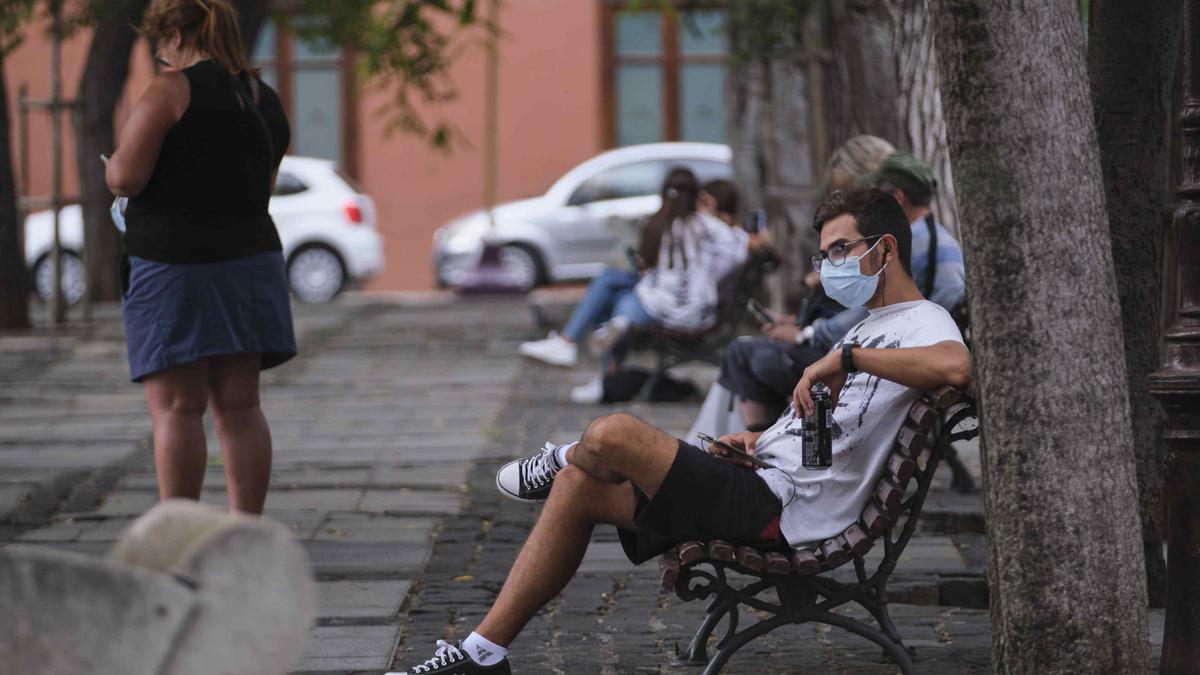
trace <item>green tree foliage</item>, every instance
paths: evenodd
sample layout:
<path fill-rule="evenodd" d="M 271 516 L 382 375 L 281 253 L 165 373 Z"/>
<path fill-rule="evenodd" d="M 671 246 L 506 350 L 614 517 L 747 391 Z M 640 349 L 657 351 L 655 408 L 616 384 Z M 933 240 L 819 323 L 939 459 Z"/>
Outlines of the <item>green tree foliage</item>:
<path fill-rule="evenodd" d="M 391 90 L 394 95 L 392 104 L 385 112 L 389 131 L 397 129 L 430 140 L 436 147 L 449 148 L 458 135 L 449 121 L 436 115 L 434 109 L 454 99 L 458 93 L 448 71 L 465 42 L 495 28 L 478 17 L 476 0 L 297 0 L 288 5 L 288 14 L 278 18 L 289 22 L 301 37 L 324 40 L 332 44 L 351 45 L 361 51 L 361 72 L 377 85 Z"/>
<path fill-rule="evenodd" d="M 0 58 L 19 46 L 22 39 L 21 27 L 32 16 L 35 0 L 0 0 Z"/>

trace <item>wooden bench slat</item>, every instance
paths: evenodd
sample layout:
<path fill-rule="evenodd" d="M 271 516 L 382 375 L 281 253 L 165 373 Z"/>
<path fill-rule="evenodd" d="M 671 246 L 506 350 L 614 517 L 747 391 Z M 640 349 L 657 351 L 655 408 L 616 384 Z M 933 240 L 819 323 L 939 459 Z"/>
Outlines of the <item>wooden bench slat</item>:
<path fill-rule="evenodd" d="M 687 566 L 699 561 L 704 556 L 704 547 L 702 543 L 697 541 L 690 541 L 679 545 L 678 550 L 678 556 L 682 565 Z"/>
<path fill-rule="evenodd" d="M 791 570 L 791 564 L 786 555 L 776 552 L 768 552 L 766 555 L 766 569 L 767 573 L 777 575 L 787 575 Z"/>
<path fill-rule="evenodd" d="M 885 532 L 891 521 L 880 507 L 869 501 L 862 514 L 862 520 L 868 532 L 873 536 L 878 536 Z"/>
<path fill-rule="evenodd" d="M 886 468 L 887 473 L 898 486 L 905 487 L 917 468 L 917 464 L 911 459 L 898 452 L 893 452 L 889 456 Z"/>
<path fill-rule="evenodd" d="M 802 548 L 794 551 L 792 557 L 793 567 L 797 575 L 804 576 L 810 576 L 818 574 L 821 568 L 820 562 L 814 553 L 810 550 Z"/>
<path fill-rule="evenodd" d="M 925 432 L 929 432 L 933 427 L 938 417 L 938 411 L 933 408 L 922 401 L 917 401 L 911 407 L 909 413 L 909 417 L 919 429 Z"/>
<path fill-rule="evenodd" d="M 765 567 L 765 560 L 762 552 L 752 547 L 746 546 L 742 546 L 737 549 L 736 556 L 737 562 L 743 567 L 752 571 L 759 572 Z"/>
<path fill-rule="evenodd" d="M 848 528 L 843 535 L 848 546 L 852 554 L 856 556 L 863 556 L 874 546 L 874 538 L 856 522 Z"/>
<path fill-rule="evenodd" d="M 893 514 L 900 508 L 904 492 L 901 488 L 889 480 L 888 478 L 884 477 L 879 482 L 874 494 L 887 513 Z"/>
<path fill-rule="evenodd" d="M 897 445 L 910 457 L 915 459 L 919 456 L 926 446 L 927 442 L 927 435 L 923 432 L 906 425 L 903 425 L 897 435 Z"/>
<path fill-rule="evenodd" d="M 823 555 L 826 567 L 829 569 L 835 568 L 843 564 L 849 560 L 849 556 L 844 549 L 841 541 L 837 538 L 832 538 L 823 542 L 821 546 L 821 551 Z"/>
<path fill-rule="evenodd" d="M 728 542 L 721 540 L 713 540 L 709 542 L 708 553 L 710 558 L 716 560 L 726 562 L 732 562 L 734 559 L 734 546 Z"/>
<path fill-rule="evenodd" d="M 944 411 L 957 403 L 961 400 L 961 392 L 956 388 L 948 385 L 940 388 L 934 391 L 928 392 L 928 398 L 934 406 L 940 410 Z"/>
<path fill-rule="evenodd" d="M 672 591 L 675 587 L 675 583 L 678 578 L 680 567 L 680 563 L 677 547 L 673 547 L 659 557 L 660 576 L 660 583 L 662 588 L 667 591 Z"/>

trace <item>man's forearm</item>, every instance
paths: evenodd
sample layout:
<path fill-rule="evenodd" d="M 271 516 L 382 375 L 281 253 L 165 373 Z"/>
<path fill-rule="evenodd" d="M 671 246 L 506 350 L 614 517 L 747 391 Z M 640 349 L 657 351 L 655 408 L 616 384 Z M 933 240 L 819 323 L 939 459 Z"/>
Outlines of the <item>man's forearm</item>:
<path fill-rule="evenodd" d="M 926 347 L 879 349 L 855 348 L 853 352 L 854 365 L 858 370 L 917 389 L 928 390 L 947 385 L 959 387 L 968 383 L 971 373 L 970 354 L 962 344 L 950 341 Z"/>

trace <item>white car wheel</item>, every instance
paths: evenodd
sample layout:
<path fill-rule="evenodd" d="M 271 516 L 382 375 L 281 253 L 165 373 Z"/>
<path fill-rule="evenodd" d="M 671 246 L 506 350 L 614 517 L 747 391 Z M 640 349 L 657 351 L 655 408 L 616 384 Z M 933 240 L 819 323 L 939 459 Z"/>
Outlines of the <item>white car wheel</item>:
<path fill-rule="evenodd" d="M 74 253 L 67 251 L 61 251 L 62 271 L 60 280 L 63 297 L 68 305 L 73 305 L 77 303 L 83 298 L 86 288 L 86 271 L 83 261 Z M 35 292 L 43 302 L 50 303 L 53 291 L 52 262 L 50 254 L 46 254 L 37 261 L 33 272 Z"/>
<path fill-rule="evenodd" d="M 346 272 L 340 257 L 335 251 L 323 245 L 308 245 L 293 254 L 288 264 L 288 274 L 289 284 L 294 294 L 302 301 L 308 303 L 319 303 L 331 300 L 342 290 L 346 279 Z"/>
<path fill-rule="evenodd" d="M 500 253 L 500 260 L 506 271 L 525 289 L 531 289 L 539 282 L 540 268 L 536 254 L 523 246 L 513 245 L 508 245 L 501 248 Z"/>

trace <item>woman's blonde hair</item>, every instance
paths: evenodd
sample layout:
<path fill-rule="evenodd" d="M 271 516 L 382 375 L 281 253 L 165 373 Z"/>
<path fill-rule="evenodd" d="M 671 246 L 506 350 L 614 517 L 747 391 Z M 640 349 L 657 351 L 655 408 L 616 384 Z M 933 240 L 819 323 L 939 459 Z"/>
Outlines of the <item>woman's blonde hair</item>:
<path fill-rule="evenodd" d="M 172 31 L 179 30 L 184 48 L 206 54 L 217 61 L 234 76 L 253 71 L 246 56 L 240 32 L 237 13 L 227 0 L 152 0 L 144 15 L 140 33 L 153 44 L 170 36 Z"/>
<path fill-rule="evenodd" d="M 824 180 L 827 191 L 840 188 L 853 187 L 856 179 L 877 169 L 884 159 L 895 153 L 895 148 L 884 139 L 870 135 L 860 135 L 850 139 L 832 153 L 826 166 Z M 842 184 L 849 182 L 848 186 Z"/>

